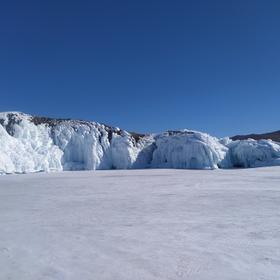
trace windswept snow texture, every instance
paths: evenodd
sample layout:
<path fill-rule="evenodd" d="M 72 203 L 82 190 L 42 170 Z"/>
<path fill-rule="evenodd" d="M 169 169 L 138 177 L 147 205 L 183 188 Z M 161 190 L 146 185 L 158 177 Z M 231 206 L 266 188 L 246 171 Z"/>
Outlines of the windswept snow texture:
<path fill-rule="evenodd" d="M 243 167 L 255 167 L 275 165 L 280 165 L 280 144 L 269 140 L 252 140 L 232 141 L 228 139 L 218 139 L 207 134 L 190 130 L 170 131 L 156 135 L 144 135 L 132 133 L 116 128 L 93 122 L 75 120 L 53 119 L 28 115 L 16 112 L 0 113 L 0 174 L 15 173 L 25 173 L 43 171 L 78 170 L 147 168 L 151 167 L 156 168 L 209 169 Z"/>
<path fill-rule="evenodd" d="M 279 223 L 280 203 L 280 167 L 269 168 L 204 171 L 161 169 L 69 172 L 0 176 L 0 280 L 7 280 L 133 280 L 257 280 L 280 280 L 280 227 Z"/>

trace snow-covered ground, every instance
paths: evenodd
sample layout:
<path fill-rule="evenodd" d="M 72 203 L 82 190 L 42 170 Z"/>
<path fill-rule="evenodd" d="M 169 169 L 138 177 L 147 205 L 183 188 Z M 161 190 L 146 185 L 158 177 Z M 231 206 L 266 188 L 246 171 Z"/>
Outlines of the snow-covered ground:
<path fill-rule="evenodd" d="M 201 171 L 197 170 L 136 170 L 86 171 L 0 176 L 0 280 L 11 280 L 139 280 L 154 279 L 229 280 L 280 280 L 280 167 L 275 167 L 253 169 Z"/>

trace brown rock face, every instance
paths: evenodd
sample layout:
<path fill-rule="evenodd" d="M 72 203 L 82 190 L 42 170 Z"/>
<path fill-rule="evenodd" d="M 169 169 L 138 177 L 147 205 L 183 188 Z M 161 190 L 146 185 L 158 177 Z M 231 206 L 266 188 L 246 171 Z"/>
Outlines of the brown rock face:
<path fill-rule="evenodd" d="M 258 134 L 241 135 L 237 135 L 230 138 L 233 140 L 244 140 L 249 138 L 257 140 L 266 139 L 270 139 L 277 142 L 280 142 L 280 129 L 279 131 L 271 132 L 270 133 Z"/>

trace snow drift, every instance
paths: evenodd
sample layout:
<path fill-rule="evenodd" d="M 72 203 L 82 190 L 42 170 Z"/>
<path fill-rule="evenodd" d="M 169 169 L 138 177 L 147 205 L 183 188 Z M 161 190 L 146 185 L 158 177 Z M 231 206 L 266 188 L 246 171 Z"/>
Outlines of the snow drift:
<path fill-rule="evenodd" d="M 228 139 L 218 139 L 207 134 L 190 130 L 170 131 L 156 135 L 145 135 L 134 133 L 94 122 L 64 119 L 53 119 L 33 116 L 17 112 L 0 113 L 0 173 L 24 173 L 44 171 L 77 170 L 149 168 L 182 168 L 205 169 L 266 166 L 271 165 L 280 165 L 280 144 L 269 140 L 251 140 L 232 141 Z"/>

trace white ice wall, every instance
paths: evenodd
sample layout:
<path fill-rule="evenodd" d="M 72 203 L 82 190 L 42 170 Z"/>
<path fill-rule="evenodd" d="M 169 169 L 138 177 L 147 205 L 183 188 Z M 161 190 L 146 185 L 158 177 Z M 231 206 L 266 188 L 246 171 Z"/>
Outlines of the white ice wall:
<path fill-rule="evenodd" d="M 43 124 L 35 125 L 32 121 L 32 116 L 19 113 L 0 113 L 0 173 L 23 173 L 43 171 L 113 169 L 146 168 L 186 168 L 205 169 L 266 166 L 273 165 L 280 165 L 280 144 L 269 140 L 256 141 L 252 140 L 232 141 L 228 138 L 218 139 L 207 134 L 199 132 L 186 130 L 163 133 L 155 136 L 151 135 L 143 137 L 137 140 L 128 132 L 114 128 L 110 128 L 94 122 L 70 121 L 61 121 L 50 124 Z"/>
<path fill-rule="evenodd" d="M 227 151 L 227 148 L 223 145 L 219 143 L 218 139 L 215 138 L 203 133 L 185 130 L 184 131 L 173 133 L 166 133 L 156 137 L 156 145 L 157 147 L 154 152 L 152 166 L 154 167 L 200 169 L 213 169 L 218 168 L 219 165 L 224 158 Z"/>
<path fill-rule="evenodd" d="M 240 167 L 242 168 L 259 167 L 276 165 L 280 165 L 280 147 L 279 143 L 274 142 L 270 140 L 261 140 L 257 141 L 252 139 L 246 140 L 239 140 L 228 143 L 229 151 L 227 157 L 229 165 L 228 167 Z"/>
<path fill-rule="evenodd" d="M 63 153 L 58 147 L 54 145 L 52 139 L 50 138 L 48 128 L 42 125 L 36 126 L 27 119 L 23 119 L 20 123 L 13 126 L 14 134 L 13 136 L 9 135 L 2 125 L 0 125 L 0 173 L 24 173 L 57 170 L 62 170 L 62 166 L 61 161 Z"/>

